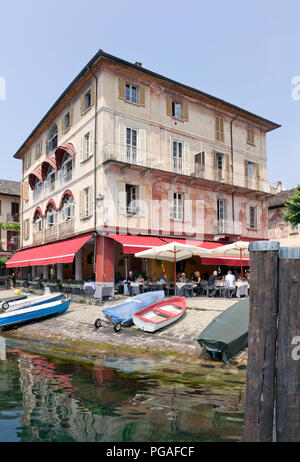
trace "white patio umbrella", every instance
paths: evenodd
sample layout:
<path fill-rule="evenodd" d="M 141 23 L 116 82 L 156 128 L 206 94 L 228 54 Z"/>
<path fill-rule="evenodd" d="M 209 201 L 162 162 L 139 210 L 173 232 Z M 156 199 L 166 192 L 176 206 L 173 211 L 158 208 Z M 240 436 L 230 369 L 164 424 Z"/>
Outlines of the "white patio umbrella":
<path fill-rule="evenodd" d="M 145 251 L 139 252 L 135 254 L 135 257 L 142 258 L 159 259 L 174 262 L 174 270 L 175 292 L 176 290 L 176 262 L 189 258 L 193 256 L 205 256 L 212 253 L 209 249 L 205 249 L 195 246 L 183 244 L 177 242 L 173 242 L 162 246 L 157 246 L 152 248 Z"/>
<path fill-rule="evenodd" d="M 216 248 L 211 250 L 211 254 L 215 256 L 224 256 L 236 258 L 238 257 L 240 258 L 242 279 L 243 277 L 243 269 L 242 260 L 243 256 L 245 257 L 249 257 L 249 252 L 248 250 L 249 242 L 245 241 L 236 241 L 236 242 Z"/>

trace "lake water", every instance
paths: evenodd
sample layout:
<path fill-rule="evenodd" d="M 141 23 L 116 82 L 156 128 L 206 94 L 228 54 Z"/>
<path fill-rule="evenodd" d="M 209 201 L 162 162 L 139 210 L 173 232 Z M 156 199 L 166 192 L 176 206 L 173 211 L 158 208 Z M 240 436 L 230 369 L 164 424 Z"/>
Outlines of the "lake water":
<path fill-rule="evenodd" d="M 243 428 L 246 372 L 234 366 L 225 366 L 220 363 L 209 363 L 199 366 L 183 365 L 169 359 L 129 358 L 123 356 L 103 355 L 91 358 L 83 356 L 75 359 L 64 355 L 56 356 L 38 345 L 27 342 L 0 339 L 2 343 L 0 358 L 0 442 L 92 442 L 96 441 L 115 442 L 138 442 L 142 441 L 157 442 L 238 441 L 242 440 Z"/>

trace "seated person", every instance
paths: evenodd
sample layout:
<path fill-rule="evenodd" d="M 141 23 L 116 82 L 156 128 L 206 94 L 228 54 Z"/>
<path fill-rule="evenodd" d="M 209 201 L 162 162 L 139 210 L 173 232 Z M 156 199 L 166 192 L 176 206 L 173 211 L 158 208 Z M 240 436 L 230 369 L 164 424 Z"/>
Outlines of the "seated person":
<path fill-rule="evenodd" d="M 167 281 L 166 274 L 164 271 L 163 274 L 162 272 L 158 279 L 160 281 Z"/>
<path fill-rule="evenodd" d="M 235 294 L 236 290 L 235 283 L 236 279 L 234 275 L 233 275 L 231 270 L 229 270 L 225 278 L 226 282 L 226 286 L 227 286 L 229 292 L 229 296 L 231 297 Z"/>
<path fill-rule="evenodd" d="M 216 281 L 218 276 L 218 272 L 215 270 L 211 276 L 209 276 L 208 283 L 208 295 L 210 296 L 214 296 L 216 292 L 215 285 L 216 285 Z"/>
<path fill-rule="evenodd" d="M 133 295 L 133 291 L 132 288 L 131 283 L 136 281 L 132 271 L 129 271 L 129 273 L 126 281 L 128 286 L 129 295 L 131 296 Z"/>
<path fill-rule="evenodd" d="M 200 295 L 200 288 L 201 278 L 200 273 L 199 271 L 195 271 L 192 278 L 192 282 L 198 286 L 194 288 L 195 295 Z"/>
<path fill-rule="evenodd" d="M 187 282 L 186 274 L 185 273 L 181 273 L 181 276 L 179 278 L 179 282 L 184 282 L 182 283 Z"/>

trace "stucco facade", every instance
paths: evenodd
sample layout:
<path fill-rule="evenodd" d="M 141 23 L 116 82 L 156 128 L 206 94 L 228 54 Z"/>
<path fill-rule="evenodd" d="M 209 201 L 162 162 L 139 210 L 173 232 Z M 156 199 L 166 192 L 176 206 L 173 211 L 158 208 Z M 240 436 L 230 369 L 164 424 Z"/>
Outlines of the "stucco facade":
<path fill-rule="evenodd" d="M 0 255 L 10 257 L 11 253 L 15 251 L 19 248 L 20 240 L 20 233 L 19 229 L 20 219 L 20 184 L 19 182 L 0 179 L 0 224 L 3 226 L 0 226 Z"/>
<path fill-rule="evenodd" d="M 26 248 L 94 231 L 101 239 L 109 232 L 184 237 L 224 241 L 262 239 L 268 239 L 268 199 L 272 191 L 267 180 L 266 133 L 280 126 L 274 123 L 198 91 L 106 54 L 100 51 L 68 88 L 46 115 L 14 156 L 23 160 L 22 197 L 22 247 Z M 98 267 L 97 279 L 101 282 L 103 275 Z M 107 237 L 105 249 L 112 245 Z"/>
<path fill-rule="evenodd" d="M 284 191 L 273 197 L 269 201 L 269 208 L 268 215 L 269 239 L 280 242 L 280 247 L 300 247 L 300 225 L 294 226 L 289 222 L 285 221 L 283 218 L 286 212 L 285 202 L 294 194 L 295 190 L 292 190 Z"/>

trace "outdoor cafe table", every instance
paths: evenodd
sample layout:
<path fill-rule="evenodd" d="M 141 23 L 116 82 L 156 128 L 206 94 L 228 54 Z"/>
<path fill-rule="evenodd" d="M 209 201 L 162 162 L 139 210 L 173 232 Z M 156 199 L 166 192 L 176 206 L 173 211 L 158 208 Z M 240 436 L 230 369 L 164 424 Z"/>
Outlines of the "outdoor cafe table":
<path fill-rule="evenodd" d="M 176 282 L 176 295 L 181 296 L 192 296 L 193 294 L 193 287 L 194 289 L 197 285 L 193 283 L 183 282 Z M 190 295 L 187 295 L 188 294 Z"/>
<path fill-rule="evenodd" d="M 248 282 L 236 282 L 236 297 L 239 298 L 243 295 L 248 296 L 248 290 L 249 286 Z"/>

